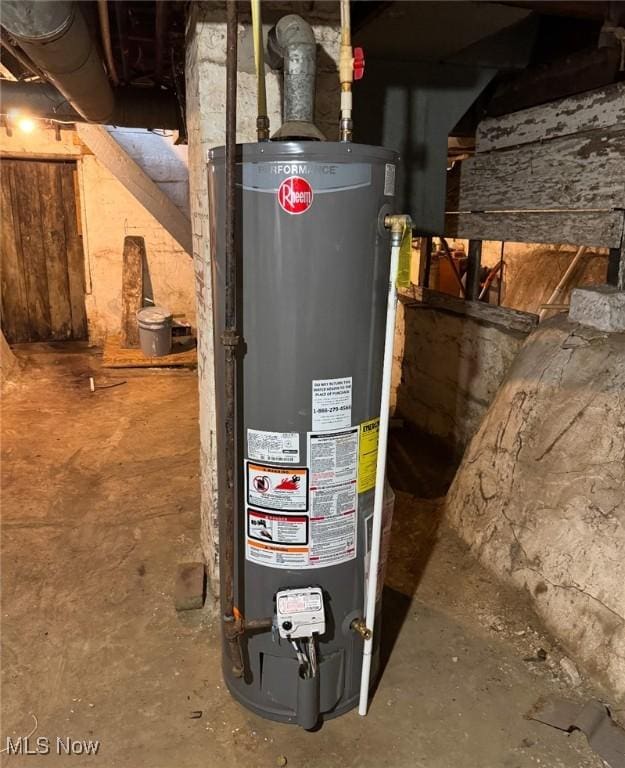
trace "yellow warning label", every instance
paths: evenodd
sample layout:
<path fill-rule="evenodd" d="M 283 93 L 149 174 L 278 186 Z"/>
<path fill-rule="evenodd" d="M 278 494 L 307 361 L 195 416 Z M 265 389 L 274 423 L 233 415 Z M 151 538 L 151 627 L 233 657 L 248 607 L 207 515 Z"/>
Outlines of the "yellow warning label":
<path fill-rule="evenodd" d="M 358 492 L 363 493 L 375 487 L 378 444 L 379 432 L 379 418 L 360 423 L 359 449 L 358 472 Z"/>

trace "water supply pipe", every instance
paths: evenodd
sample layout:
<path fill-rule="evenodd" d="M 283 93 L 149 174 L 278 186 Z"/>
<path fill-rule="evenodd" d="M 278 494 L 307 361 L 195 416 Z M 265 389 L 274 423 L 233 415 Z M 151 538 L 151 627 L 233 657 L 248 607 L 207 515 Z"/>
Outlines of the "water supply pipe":
<path fill-rule="evenodd" d="M 308 139 L 325 140 L 325 135 L 314 125 L 314 111 L 316 68 L 316 44 L 314 34 L 309 23 L 296 14 L 290 14 L 281 18 L 269 32 L 267 53 L 268 62 L 272 68 L 284 68 L 283 123 L 281 127 L 274 135 L 273 139 Z"/>
<path fill-rule="evenodd" d="M 263 38 L 262 31 L 262 27 L 261 4 L 260 0 L 251 0 L 251 10 L 253 31 L 254 53 L 255 63 L 257 78 L 257 137 L 258 141 L 268 141 L 270 125 L 267 108 Z"/>
<path fill-rule="evenodd" d="M 341 141 L 351 141 L 353 129 L 352 114 L 353 55 L 351 41 L 350 0 L 340 0 L 341 22 L 341 42 L 339 60 L 339 77 L 341 89 L 340 118 L 339 135 Z"/>
<path fill-rule="evenodd" d="M 87 23 L 78 4 L 64 0 L 56 2 L 37 2 L 33 0 L 3 0 L 1 25 L 8 31 L 34 63 L 88 122 L 106 123 L 110 121 L 114 108 L 114 98 L 112 89 L 98 52 L 90 35 Z"/>
<path fill-rule="evenodd" d="M 391 229 L 391 255 L 389 276 L 382 384 L 378 446 L 372 529 L 372 537 L 369 568 L 369 575 L 366 587 L 366 600 L 365 621 L 367 631 L 363 632 L 364 644 L 359 703 L 359 714 L 364 717 L 367 713 L 372 656 L 376 630 L 375 623 L 379 566 L 382 531 L 386 462 L 390 413 L 390 402 L 397 300 L 397 281 L 401 243 L 407 230 L 411 230 L 412 224 L 410 217 L 405 215 L 386 216 L 385 226 Z"/>

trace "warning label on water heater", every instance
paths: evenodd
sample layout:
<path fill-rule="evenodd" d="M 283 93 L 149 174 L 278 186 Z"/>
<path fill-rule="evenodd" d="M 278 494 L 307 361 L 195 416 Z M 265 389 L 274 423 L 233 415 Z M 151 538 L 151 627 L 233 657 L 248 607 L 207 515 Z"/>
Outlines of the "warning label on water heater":
<path fill-rule="evenodd" d="M 287 515 L 265 512 L 265 511 L 247 508 L 247 516 L 248 536 L 253 539 L 267 543 L 286 546 L 291 545 L 308 545 L 308 515 Z"/>
<path fill-rule="evenodd" d="M 308 433 L 308 468 L 277 467 L 248 461 L 246 465 L 247 489 L 246 528 L 246 559 L 257 564 L 280 569 L 309 569 L 330 566 L 350 561 L 356 557 L 358 492 L 357 488 L 359 427 L 341 430 Z"/>
<path fill-rule="evenodd" d="M 351 426 L 352 394 L 352 377 L 331 379 L 312 380 L 312 431 L 333 430 Z"/>
<path fill-rule="evenodd" d="M 300 467 L 280 467 L 258 464 L 248 461 L 246 474 L 247 498 L 247 503 L 258 508 L 280 511 L 306 511 L 308 507 L 308 469 Z"/>
<path fill-rule="evenodd" d="M 308 456 L 310 468 L 310 532 L 311 544 L 310 563 L 319 567 L 346 562 L 356 557 L 357 514 L 358 496 L 357 492 L 358 428 L 332 432 L 311 432 L 308 436 Z"/>

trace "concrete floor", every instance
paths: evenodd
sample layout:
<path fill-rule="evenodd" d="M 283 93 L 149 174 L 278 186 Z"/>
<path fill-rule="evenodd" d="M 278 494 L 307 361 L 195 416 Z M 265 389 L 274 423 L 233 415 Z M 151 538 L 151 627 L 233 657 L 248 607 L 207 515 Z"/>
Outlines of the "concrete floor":
<path fill-rule="evenodd" d="M 559 653 L 518 596 L 498 589 L 449 531 L 440 528 L 436 503 L 398 494 L 393 549 L 385 599 L 385 668 L 366 720 L 352 712 L 312 733 L 268 722 L 245 711 L 229 697 L 222 684 L 214 606 L 178 616 L 171 605 L 176 562 L 198 557 L 197 382 L 192 372 L 125 372 L 100 370 L 98 355 L 83 348 L 36 345 L 20 350 L 23 367 L 20 382 L 10 385 L 3 399 L 2 674 L 2 740 L 32 731 L 34 714 L 38 721 L 37 736 L 100 740 L 96 757 L 1 755 L 3 766 L 92 766 L 148 768 L 272 767 L 285 757 L 289 766 L 428 768 L 599 768 L 602 764 L 579 734 L 568 735 L 523 719 L 539 696 L 557 691 L 579 697 L 589 693 L 581 687 L 570 693 L 559 676 Z M 546 662 L 523 661 L 541 647 L 548 653 Z M 95 374 L 97 386 L 119 385 L 89 392 L 88 377 Z"/>

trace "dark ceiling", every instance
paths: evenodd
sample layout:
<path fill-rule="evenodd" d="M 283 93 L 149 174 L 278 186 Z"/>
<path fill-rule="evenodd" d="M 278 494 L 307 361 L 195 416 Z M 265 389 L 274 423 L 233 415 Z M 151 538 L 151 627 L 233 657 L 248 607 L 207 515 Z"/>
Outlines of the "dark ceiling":
<path fill-rule="evenodd" d="M 351 0 L 354 43 L 363 46 L 372 67 L 376 59 L 405 66 L 411 62 L 446 63 L 478 62 L 483 66 L 494 66 L 500 73 L 471 111 L 477 116 L 511 111 L 609 83 L 622 78 L 620 45 L 614 40 L 602 38 L 601 29 L 607 19 L 612 26 L 624 25 L 625 2 L 552 2 L 456 2 L 378 2 L 374 0 Z M 121 0 L 108 3 L 108 16 L 115 72 L 108 71 L 115 87 L 130 85 L 174 93 L 182 106 L 184 102 L 185 25 L 190 2 L 180 0 Z M 19 80 L 38 78 L 38 73 L 3 29 L 2 36 L 2 64 Z M 103 48 L 96 0 L 81 0 L 81 5 L 98 46 Z M 283 5 L 285 10 L 314 14 L 316 2 L 270 3 L 273 12 Z M 527 27 L 534 24 L 531 47 L 526 44 Z M 525 35 L 518 47 L 513 44 L 517 28 Z M 239 2 L 241 9 L 247 16 L 249 7 L 247 2 Z M 471 119 L 460 133 L 472 130 Z M 501 30 L 510 30 L 510 35 L 501 37 Z M 214 3 L 217 12 L 224 3 Z"/>

